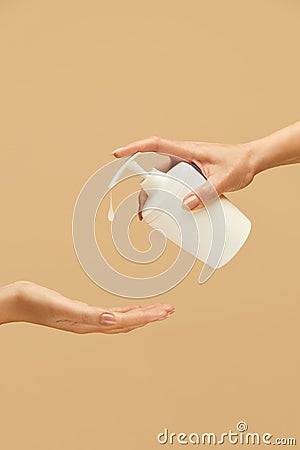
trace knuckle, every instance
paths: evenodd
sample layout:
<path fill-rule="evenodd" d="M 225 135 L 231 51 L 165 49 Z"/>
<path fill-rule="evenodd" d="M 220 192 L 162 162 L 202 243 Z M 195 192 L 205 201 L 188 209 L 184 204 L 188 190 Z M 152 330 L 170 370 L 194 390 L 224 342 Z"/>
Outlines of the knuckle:
<path fill-rule="evenodd" d="M 185 147 L 188 151 L 189 149 L 190 156 L 190 160 L 194 162 L 196 162 L 198 160 L 199 152 L 199 146 L 193 143 L 189 145 L 189 143 L 185 143 Z"/>
<path fill-rule="evenodd" d="M 140 321 L 143 325 L 144 324 L 148 322 L 148 315 L 146 311 L 145 310 L 141 310 Z"/>
<path fill-rule="evenodd" d="M 13 295 L 16 299 L 21 300 L 29 295 L 32 291 L 32 290 L 35 286 L 35 284 L 29 281 L 25 281 L 21 280 L 23 281 L 17 281 L 13 283 L 10 285 L 12 292 Z"/>
<path fill-rule="evenodd" d="M 151 142 L 153 145 L 154 151 L 157 151 L 161 142 L 161 138 L 157 136 L 151 136 Z"/>
<path fill-rule="evenodd" d="M 168 315 L 167 311 L 163 310 L 161 311 L 160 312 L 158 316 L 159 316 L 159 319 L 164 319 L 168 317 Z"/>

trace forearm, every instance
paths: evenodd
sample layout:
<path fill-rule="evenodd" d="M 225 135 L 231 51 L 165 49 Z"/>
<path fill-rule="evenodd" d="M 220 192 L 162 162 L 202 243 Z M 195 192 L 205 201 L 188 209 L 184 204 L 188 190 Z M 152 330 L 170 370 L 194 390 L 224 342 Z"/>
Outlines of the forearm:
<path fill-rule="evenodd" d="M 299 163 L 300 161 L 300 122 L 298 122 L 261 139 L 254 141 L 249 144 L 251 148 L 251 155 L 254 171 L 256 174 L 270 168 L 283 165 Z"/>
<path fill-rule="evenodd" d="M 48 326 L 56 328 L 60 328 L 56 322 L 62 319 L 60 315 L 64 316 L 65 313 L 73 312 L 76 307 L 80 302 L 76 302 L 63 296 L 59 293 L 27 281 L 18 281 L 0 288 L 0 325 L 12 322 L 25 322 Z M 87 307 L 89 305 L 81 304 Z"/>

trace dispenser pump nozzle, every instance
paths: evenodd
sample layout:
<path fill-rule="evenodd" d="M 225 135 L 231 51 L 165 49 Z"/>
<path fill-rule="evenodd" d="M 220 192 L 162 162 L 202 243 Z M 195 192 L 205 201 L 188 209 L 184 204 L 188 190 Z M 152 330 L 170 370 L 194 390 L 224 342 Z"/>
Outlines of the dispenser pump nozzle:
<path fill-rule="evenodd" d="M 142 152 L 137 152 L 132 156 L 126 160 L 126 161 L 119 169 L 114 176 L 109 184 L 109 189 L 113 188 L 115 185 L 120 179 L 124 171 L 127 169 L 139 175 L 142 175 L 146 173 L 145 169 L 140 166 L 135 160 L 141 153 Z"/>
<path fill-rule="evenodd" d="M 139 174 L 145 173 L 145 169 L 144 169 L 134 160 L 131 160 L 127 166 L 128 169 L 133 171 L 134 173 Z"/>

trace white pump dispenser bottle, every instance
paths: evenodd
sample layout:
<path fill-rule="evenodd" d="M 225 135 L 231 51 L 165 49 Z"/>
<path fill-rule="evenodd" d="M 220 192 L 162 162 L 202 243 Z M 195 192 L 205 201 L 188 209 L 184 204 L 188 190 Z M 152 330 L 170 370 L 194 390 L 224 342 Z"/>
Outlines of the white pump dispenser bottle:
<path fill-rule="evenodd" d="M 212 201 L 204 208 L 188 211 L 182 207 L 176 208 L 176 215 L 177 223 L 184 223 L 188 225 L 190 221 L 196 221 L 199 234 L 200 245 L 194 248 L 190 245 L 186 248 L 182 248 L 215 269 L 223 266 L 235 256 L 244 244 L 251 230 L 251 221 L 223 195 L 221 197 Z M 109 184 L 110 189 L 122 178 L 123 171 L 127 169 L 143 177 L 141 185 L 148 197 L 144 205 L 143 212 L 144 220 L 153 228 L 161 231 L 173 242 L 178 246 L 182 246 L 181 232 L 173 218 L 168 213 L 168 206 L 167 201 L 171 194 L 181 200 L 192 190 L 197 188 L 207 181 L 203 174 L 190 163 L 183 161 L 178 162 L 166 172 L 162 172 L 154 168 L 149 171 L 145 170 L 134 160 L 141 154 L 137 153 L 130 158 L 125 163 L 118 171 Z M 222 210 L 224 229 L 224 245 L 216 255 L 211 255 L 214 235 L 213 230 L 213 222 L 217 218 Z"/>

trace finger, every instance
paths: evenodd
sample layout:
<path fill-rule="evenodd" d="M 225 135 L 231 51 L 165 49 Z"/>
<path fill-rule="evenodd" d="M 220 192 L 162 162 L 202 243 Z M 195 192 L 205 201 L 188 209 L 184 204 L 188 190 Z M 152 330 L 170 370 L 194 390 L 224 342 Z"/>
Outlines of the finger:
<path fill-rule="evenodd" d="M 141 308 L 141 305 L 133 304 L 131 305 L 129 305 L 117 307 L 109 308 L 110 311 L 117 312 L 123 312 L 123 313 L 136 309 Z"/>
<path fill-rule="evenodd" d="M 193 160 L 193 150 L 189 145 L 161 138 L 155 136 L 143 140 L 137 141 L 120 148 L 116 149 L 113 153 L 115 157 L 123 157 L 131 155 L 137 152 L 156 152 L 165 153 L 179 157 L 188 160 Z"/>
<path fill-rule="evenodd" d="M 78 334 L 98 333 L 100 332 L 106 334 L 115 334 L 126 333 L 134 330 L 141 327 L 146 326 L 151 322 L 149 321 L 145 323 L 137 323 L 133 326 L 124 327 L 124 325 L 120 327 L 112 326 L 100 326 L 80 324 L 75 324 L 72 330 L 68 329 L 67 331 L 72 331 Z M 171 312 L 164 317 L 150 321 L 152 322 L 161 321 L 166 319 L 173 313 Z M 153 305 L 149 305 L 143 309 L 146 309 L 152 307 L 153 309 Z"/>
<path fill-rule="evenodd" d="M 105 327 L 114 329 L 132 327 L 142 326 L 150 322 L 158 320 L 165 318 L 174 313 L 175 309 L 173 305 L 168 304 L 164 304 L 156 303 L 158 304 L 147 305 L 144 307 L 137 305 L 133 308 L 121 312 L 115 311 L 111 315 L 111 312 L 105 312 L 101 314 L 100 319 L 100 325 Z"/>
<path fill-rule="evenodd" d="M 116 313 L 117 319 L 117 323 L 115 328 L 124 328 L 142 326 L 148 323 L 156 321 L 165 318 L 167 318 L 169 314 L 167 310 L 161 305 L 152 305 L 150 306 L 139 309 L 125 313 L 121 314 Z"/>
<path fill-rule="evenodd" d="M 105 331 L 105 334 L 117 334 L 126 333 L 130 332 L 134 330 L 139 327 L 129 327 L 127 328 L 123 328 L 119 329 L 109 330 Z"/>
<path fill-rule="evenodd" d="M 137 325 L 127 327 L 123 326 L 119 328 L 112 327 L 108 327 L 99 329 L 99 327 L 91 326 L 85 326 L 85 328 L 81 327 L 81 329 L 80 333 L 90 333 L 101 332 L 107 334 L 116 334 L 127 333 L 135 330 L 136 329 L 141 328 L 150 324 L 158 321 L 162 321 L 168 318 L 172 313 L 170 313 L 164 317 L 154 320 L 150 322 L 135 324 Z"/>
<path fill-rule="evenodd" d="M 174 313 L 175 312 L 175 308 L 174 305 L 168 304 L 164 304 L 162 305 L 169 315 Z"/>
<path fill-rule="evenodd" d="M 161 307 L 165 309 L 168 314 L 174 313 L 175 309 L 174 305 L 168 304 L 162 304 L 158 302 L 159 303 L 151 304 L 147 305 L 142 308 L 145 310 L 147 310 L 152 309 L 156 307 L 158 308 Z"/>
<path fill-rule="evenodd" d="M 123 328 L 113 329 L 109 329 L 104 332 L 106 334 L 117 334 L 126 333 L 130 332 L 139 328 L 142 328 L 143 326 L 147 326 L 148 324 L 144 325 L 139 325 L 131 327 Z"/>
<path fill-rule="evenodd" d="M 219 192 L 220 188 L 219 183 L 211 177 L 204 183 L 186 196 L 184 197 L 183 202 L 184 206 L 192 211 L 196 208 L 201 208 L 205 206 L 217 198 L 223 192 Z"/>
<path fill-rule="evenodd" d="M 104 333 L 109 334 L 116 334 L 127 333 L 136 330 L 145 326 L 147 326 L 151 323 L 147 323 L 145 324 L 137 325 L 133 327 L 122 328 L 110 330 L 108 330 Z M 164 320 L 166 319 L 162 319 L 160 320 Z M 167 317 L 166 318 L 167 320 Z"/>
<path fill-rule="evenodd" d="M 162 306 L 168 313 L 172 313 L 175 309 L 175 307 L 174 306 L 170 304 L 166 304 L 156 303 L 157 304 L 153 304 L 142 306 L 138 304 L 135 304 L 117 307 L 109 308 L 109 311 L 115 312 L 119 312 L 123 313 L 138 309 L 144 308 L 145 310 L 153 308 L 155 306 Z M 101 307 L 100 311 L 102 314 L 103 310 Z"/>
<path fill-rule="evenodd" d="M 114 329 L 121 327 L 135 326 L 159 319 L 173 313 L 175 309 L 173 305 L 167 304 L 159 304 L 149 305 L 142 307 L 139 305 L 134 305 L 125 307 L 120 311 L 109 309 L 106 311 L 101 308 L 100 312 L 98 307 L 87 307 L 93 310 L 90 317 L 84 317 L 85 320 L 80 322 L 84 325 L 94 325 L 98 327 L 111 327 Z M 136 320 L 144 318 L 145 322 Z M 129 319 L 128 323 L 125 321 Z"/>

